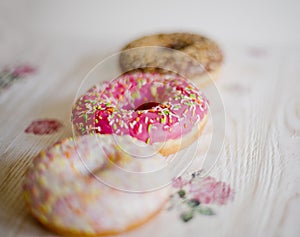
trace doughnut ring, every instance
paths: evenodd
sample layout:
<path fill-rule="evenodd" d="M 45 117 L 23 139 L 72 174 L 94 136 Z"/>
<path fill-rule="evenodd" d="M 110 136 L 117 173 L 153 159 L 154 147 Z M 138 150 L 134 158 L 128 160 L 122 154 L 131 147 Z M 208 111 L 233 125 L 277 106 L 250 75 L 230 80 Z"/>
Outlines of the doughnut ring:
<path fill-rule="evenodd" d="M 166 73 L 165 68 L 171 68 L 171 71 L 181 74 L 193 81 L 197 86 L 201 88 L 211 81 L 211 79 L 215 80 L 218 76 L 223 60 L 223 54 L 219 46 L 215 42 L 208 38 L 200 35 L 187 33 L 172 33 L 170 34 L 156 34 L 140 38 L 133 41 L 123 47 L 120 57 L 120 63 L 121 67 L 124 72 L 134 69 L 136 70 L 151 71 L 155 70 L 161 73 Z M 174 50 L 176 50 L 188 55 L 191 59 L 187 61 L 182 57 L 178 56 Z M 146 46 L 160 46 L 161 49 L 154 50 L 150 48 L 148 50 Z M 174 49 L 172 54 L 171 50 L 167 51 L 163 48 Z M 139 50 L 130 50 L 128 49 L 139 48 Z M 144 50 L 140 49 L 144 46 Z"/>
<path fill-rule="evenodd" d="M 119 149 L 119 144 L 115 144 L 112 135 L 84 135 L 75 139 L 66 139 L 55 144 L 35 157 L 25 176 L 23 188 L 26 203 L 33 216 L 45 227 L 59 234 L 70 236 L 88 236 L 116 234 L 125 232 L 144 224 L 159 212 L 168 198 L 169 192 L 168 187 L 149 192 L 131 193 L 118 190 L 102 183 L 97 177 L 107 177 L 123 183 L 125 188 L 129 182 L 144 182 L 140 180 L 133 180 L 128 176 L 124 177 L 120 176 L 120 167 L 142 172 L 147 170 L 149 166 L 156 167 L 157 163 L 151 161 L 147 163 L 147 167 L 136 159 Z M 124 136 L 119 139 L 122 146 L 127 146 L 131 149 L 136 149 L 146 153 L 151 153 L 153 147 L 147 146 L 142 142 L 136 140 L 137 144 L 142 143 L 144 147 L 132 145 L 133 137 Z M 158 153 L 156 157 L 160 160 L 164 160 Z"/>
<path fill-rule="evenodd" d="M 96 85 L 90 89 L 78 99 L 73 108 L 72 115 L 73 127 L 78 135 L 93 133 L 121 135 L 129 135 L 146 143 L 154 145 L 159 152 L 166 156 L 174 153 L 188 146 L 197 139 L 206 123 L 208 111 L 208 102 L 205 96 L 192 83 L 177 75 L 162 74 L 154 72 L 150 73 L 146 72 L 136 72 L 130 74 L 126 73 L 110 82 L 106 82 L 100 85 Z"/>

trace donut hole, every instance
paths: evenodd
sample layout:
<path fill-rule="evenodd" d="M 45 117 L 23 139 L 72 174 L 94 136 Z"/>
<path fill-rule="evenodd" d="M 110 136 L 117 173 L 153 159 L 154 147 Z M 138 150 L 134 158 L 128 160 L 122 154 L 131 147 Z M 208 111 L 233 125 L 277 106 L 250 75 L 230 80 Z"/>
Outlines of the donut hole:
<path fill-rule="evenodd" d="M 185 41 L 178 41 L 173 43 L 172 43 L 168 45 L 168 49 L 169 48 L 176 50 L 182 50 L 187 47 L 191 45 L 191 44 Z"/>
<path fill-rule="evenodd" d="M 158 83 L 151 82 L 144 85 L 140 88 L 137 86 L 132 87 L 131 89 L 131 93 L 125 94 L 124 97 L 125 97 L 124 101 L 116 105 L 121 109 L 131 111 L 129 110 L 138 111 L 149 110 L 159 105 L 163 104 L 169 99 L 172 88 L 170 88 L 166 89 L 163 85 Z"/>
<path fill-rule="evenodd" d="M 147 102 L 145 103 L 144 103 L 138 106 L 135 110 L 135 111 L 144 110 L 148 110 L 153 108 L 161 104 L 157 102 Z"/>

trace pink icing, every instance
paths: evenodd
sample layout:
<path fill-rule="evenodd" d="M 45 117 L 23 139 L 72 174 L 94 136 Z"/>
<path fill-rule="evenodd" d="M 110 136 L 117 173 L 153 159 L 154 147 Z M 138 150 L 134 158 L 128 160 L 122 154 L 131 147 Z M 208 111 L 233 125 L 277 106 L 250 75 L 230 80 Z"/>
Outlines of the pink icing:
<path fill-rule="evenodd" d="M 194 126 L 204 118 L 208 111 L 208 101 L 198 89 L 182 77 L 174 75 L 161 75 L 157 73 L 144 73 L 138 72 L 131 74 L 125 74 L 110 82 L 94 86 L 78 99 L 73 109 L 72 116 L 72 121 L 76 130 L 79 134 L 96 133 L 106 134 L 129 135 L 150 144 L 157 142 L 162 142 L 169 139 L 177 139 L 191 131 Z M 152 103 L 152 107 L 148 105 Z"/>

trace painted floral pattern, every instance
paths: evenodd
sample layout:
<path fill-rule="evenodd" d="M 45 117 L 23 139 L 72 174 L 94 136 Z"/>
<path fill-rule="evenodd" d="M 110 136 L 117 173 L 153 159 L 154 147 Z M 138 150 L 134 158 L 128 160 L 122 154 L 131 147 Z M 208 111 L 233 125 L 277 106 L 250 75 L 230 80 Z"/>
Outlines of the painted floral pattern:
<path fill-rule="evenodd" d="M 211 207 L 210 205 L 224 205 L 228 203 L 233 197 L 233 192 L 229 185 L 223 182 L 219 181 L 212 177 L 201 178 L 197 177 L 200 173 L 199 171 L 198 174 L 194 173 L 190 179 L 185 179 L 181 177 L 178 178 L 173 181 L 174 194 L 171 197 L 169 210 L 175 207 L 179 210 L 180 214 L 180 218 L 185 222 L 190 221 L 196 214 L 209 215 L 214 215 L 215 211 Z"/>
<path fill-rule="evenodd" d="M 16 81 L 23 78 L 36 72 L 36 69 L 30 65 L 24 64 L 25 65 L 20 65 L 13 67 L 5 67 L 2 69 L 0 69 L 0 92 L 3 90 L 8 88 Z"/>
<path fill-rule="evenodd" d="M 61 122 L 57 120 L 53 119 L 44 119 L 40 120 L 36 120 L 31 123 L 25 130 L 25 133 L 31 133 L 37 135 L 43 135 L 52 134 L 56 132 L 63 126 Z"/>

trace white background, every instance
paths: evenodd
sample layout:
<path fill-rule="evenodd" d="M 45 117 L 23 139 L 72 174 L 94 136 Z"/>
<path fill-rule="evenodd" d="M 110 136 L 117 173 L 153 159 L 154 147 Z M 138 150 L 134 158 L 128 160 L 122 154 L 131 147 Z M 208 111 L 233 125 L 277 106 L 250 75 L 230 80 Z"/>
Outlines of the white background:
<path fill-rule="evenodd" d="M 283 1 L 218 1 L 214 0 L 200 1 L 146 1 L 130 0 L 92 1 L 0 0 L 0 66 L 29 63 L 37 67 L 38 71 L 36 75 L 25 80 L 19 81 L 0 96 L 0 208 L 0 235 L 7 236 L 50 236 L 50 234 L 40 227 L 30 218 L 23 199 L 21 186 L 24 173 L 32 158 L 41 150 L 58 140 L 71 135 L 70 124 L 70 113 L 75 94 L 82 79 L 93 66 L 106 56 L 116 52 L 127 43 L 137 37 L 153 33 L 183 31 L 205 34 L 219 42 L 225 52 L 225 63 L 217 85 L 223 98 L 226 112 L 226 130 L 225 145 L 218 163 L 211 175 L 229 184 L 235 192 L 234 200 L 228 205 L 216 208 L 217 215 L 213 217 L 198 217 L 186 224 L 181 223 L 176 213 L 163 211 L 160 216 L 141 228 L 125 235 L 132 236 L 175 236 L 281 237 L 300 237 L 299 215 L 300 205 L 300 177 L 299 173 L 300 161 L 300 83 L 300 1 L 293 0 Z M 25 134 L 24 130 L 32 120 L 41 118 L 55 118 L 61 120 L 65 126 L 57 135 L 41 137 Z"/>
<path fill-rule="evenodd" d="M 298 43 L 300 39 L 299 22 L 300 1 L 292 0 L 232 1 L 220 1 L 214 0 L 206 1 L 196 0 L 182 1 L 176 0 L 126 1 L 117 0 L 105 1 L 100 0 L 84 1 L 80 0 L 46 1 L 30 0 L 18 1 L 14 0 L 6 1 L 1 0 L 0 5 L 1 12 L 0 17 L 1 29 L 10 26 L 16 35 L 33 34 L 54 36 L 59 35 L 97 39 L 106 42 L 128 40 L 140 35 L 156 32 L 189 31 L 204 33 L 216 39 L 235 42 L 266 43 Z M 6 33 L 2 31 L 1 36 Z"/>

